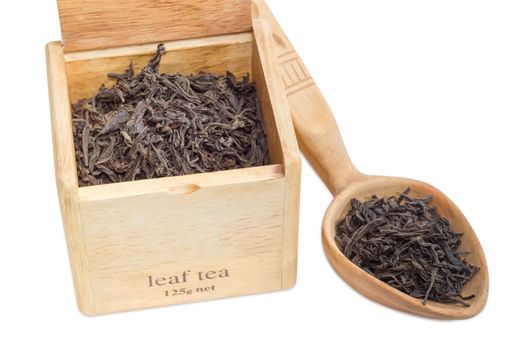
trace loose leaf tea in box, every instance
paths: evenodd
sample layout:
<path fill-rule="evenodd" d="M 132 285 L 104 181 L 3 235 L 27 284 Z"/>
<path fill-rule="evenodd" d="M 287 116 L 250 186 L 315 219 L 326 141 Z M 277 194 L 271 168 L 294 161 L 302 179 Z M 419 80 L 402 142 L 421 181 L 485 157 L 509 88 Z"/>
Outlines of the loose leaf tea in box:
<path fill-rule="evenodd" d="M 423 199 L 411 198 L 408 190 L 397 197 L 379 198 L 375 196 L 369 201 L 363 202 L 352 198 L 350 213 L 337 224 L 336 243 L 345 256 L 354 263 L 372 275 L 391 286 L 416 298 L 422 299 L 424 304 L 429 300 L 445 303 L 454 303 L 469 306 L 466 301 L 476 296 L 463 296 L 461 292 L 464 286 L 479 269 L 467 262 L 464 258 L 465 253 L 459 251 L 461 234 L 452 231 L 448 220 L 440 215 L 435 208 L 430 206 L 431 197 Z"/>
<path fill-rule="evenodd" d="M 265 165 L 269 163 L 269 158 L 262 116 L 254 84 L 246 75 L 239 81 L 230 71 L 223 75 L 201 73 L 188 76 L 163 74 L 159 73 L 160 60 L 166 49 L 160 44 L 156 54 L 139 74 L 135 76 L 133 63 L 124 74 L 111 73 L 107 75 L 117 83 L 111 88 L 102 86 L 93 97 L 80 100 L 73 105 L 73 126 L 79 185 L 84 186 L 233 169 Z"/>

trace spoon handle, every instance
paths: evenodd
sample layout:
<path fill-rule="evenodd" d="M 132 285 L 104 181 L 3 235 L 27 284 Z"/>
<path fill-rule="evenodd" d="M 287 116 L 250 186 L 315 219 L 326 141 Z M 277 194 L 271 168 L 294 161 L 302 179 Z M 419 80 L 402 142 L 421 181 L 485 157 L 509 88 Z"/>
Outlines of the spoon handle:
<path fill-rule="evenodd" d="M 273 37 L 282 79 L 285 87 L 295 130 L 301 150 L 309 162 L 331 192 L 335 195 L 347 187 L 349 183 L 363 175 L 353 165 L 347 153 L 339 130 L 330 108 L 318 87 L 266 4 L 260 0 L 254 0 L 252 9 L 254 18 L 262 18 L 268 22 L 273 32 Z"/>

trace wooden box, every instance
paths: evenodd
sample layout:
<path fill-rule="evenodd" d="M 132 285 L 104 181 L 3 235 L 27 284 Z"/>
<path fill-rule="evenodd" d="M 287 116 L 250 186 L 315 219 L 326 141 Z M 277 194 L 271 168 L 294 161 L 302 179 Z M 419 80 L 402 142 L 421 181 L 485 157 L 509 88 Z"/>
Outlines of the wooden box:
<path fill-rule="evenodd" d="M 254 35 L 253 28 L 265 24 L 251 18 L 251 0 L 167 0 L 160 2 L 152 0 L 58 0 L 63 41 L 49 43 L 46 47 L 57 186 L 79 307 L 83 313 L 91 315 L 285 289 L 293 286 L 296 278 L 297 241 L 300 170 L 300 157 L 269 31 L 262 28 Z M 236 170 L 78 188 L 72 130 L 71 103 L 95 92 L 102 83 L 109 83 L 106 73 L 124 71 L 132 59 L 138 71 L 153 56 L 158 42 L 165 42 L 167 52 L 161 62 L 161 71 L 186 74 L 204 71 L 224 74 L 227 69 L 238 75 L 248 72 L 256 83 L 262 106 L 272 165 Z"/>

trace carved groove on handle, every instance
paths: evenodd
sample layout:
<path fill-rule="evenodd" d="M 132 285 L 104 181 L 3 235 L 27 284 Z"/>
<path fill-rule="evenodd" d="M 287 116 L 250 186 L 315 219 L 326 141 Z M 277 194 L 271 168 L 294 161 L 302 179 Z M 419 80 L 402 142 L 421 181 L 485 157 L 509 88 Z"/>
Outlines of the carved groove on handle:
<path fill-rule="evenodd" d="M 281 75 L 288 97 L 307 88 L 315 84 L 304 64 L 295 51 L 283 54 L 279 59 Z"/>

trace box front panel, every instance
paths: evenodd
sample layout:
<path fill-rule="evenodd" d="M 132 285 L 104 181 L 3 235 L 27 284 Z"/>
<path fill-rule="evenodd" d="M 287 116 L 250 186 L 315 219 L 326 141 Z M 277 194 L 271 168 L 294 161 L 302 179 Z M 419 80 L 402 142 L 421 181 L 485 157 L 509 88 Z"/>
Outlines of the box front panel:
<path fill-rule="evenodd" d="M 188 191 L 160 192 L 110 199 L 80 201 L 81 218 L 83 223 L 83 232 L 87 252 L 89 272 L 97 314 L 129 309 L 178 303 L 281 289 L 283 222 L 284 177 L 269 180 L 208 187 L 190 186 Z"/>

